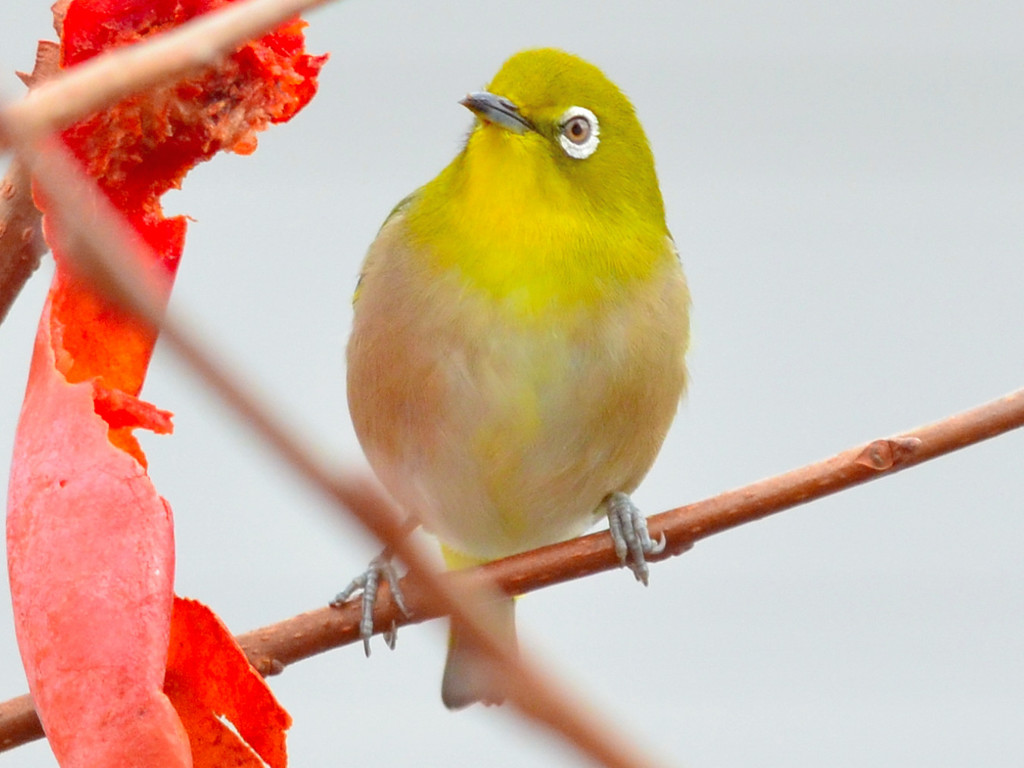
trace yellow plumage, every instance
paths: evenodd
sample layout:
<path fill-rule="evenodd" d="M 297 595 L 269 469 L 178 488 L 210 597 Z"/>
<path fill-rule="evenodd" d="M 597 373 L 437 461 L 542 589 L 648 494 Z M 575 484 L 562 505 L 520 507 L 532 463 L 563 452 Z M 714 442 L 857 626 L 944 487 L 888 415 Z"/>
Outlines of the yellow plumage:
<path fill-rule="evenodd" d="M 609 494 L 632 492 L 653 463 L 684 389 L 689 300 L 685 280 L 667 230 L 650 151 L 629 102 L 596 68 L 569 54 L 549 49 L 525 52 L 508 61 L 487 91 L 464 101 L 480 118 L 464 149 L 439 176 L 401 204 L 384 225 L 367 256 L 360 282 L 348 355 L 348 394 L 355 428 L 372 467 L 397 501 L 421 520 L 458 557 L 486 561 L 580 534 L 602 515 Z M 456 639 L 445 678 L 445 702 L 450 706 L 501 698 L 500 686 Z M 572 157 L 580 121 L 567 125 L 573 107 L 581 107 L 597 121 L 588 157 Z"/>

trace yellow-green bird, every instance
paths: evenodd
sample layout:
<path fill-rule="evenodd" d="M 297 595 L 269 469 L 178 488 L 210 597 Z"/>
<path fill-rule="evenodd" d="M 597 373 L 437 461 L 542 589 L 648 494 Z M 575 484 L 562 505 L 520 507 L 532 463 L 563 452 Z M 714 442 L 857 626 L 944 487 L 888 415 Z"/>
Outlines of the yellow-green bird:
<path fill-rule="evenodd" d="M 365 260 L 354 304 L 354 326 L 348 348 L 348 400 L 357 435 L 374 471 L 395 499 L 440 539 L 452 567 L 484 562 L 576 536 L 607 515 L 621 559 L 646 583 L 645 555 L 659 548 L 648 536 L 644 518 L 628 498 L 655 460 L 685 387 L 689 293 L 667 225 L 651 150 L 630 101 L 597 67 L 558 49 L 536 49 L 509 58 L 485 91 L 469 94 L 462 102 L 477 118 L 461 153 L 434 179 L 400 203 L 384 223 Z M 449 708 L 503 700 L 502 684 L 485 660 L 453 632 L 441 698 Z M 514 644 L 513 603 L 509 599 L 501 628 Z"/>

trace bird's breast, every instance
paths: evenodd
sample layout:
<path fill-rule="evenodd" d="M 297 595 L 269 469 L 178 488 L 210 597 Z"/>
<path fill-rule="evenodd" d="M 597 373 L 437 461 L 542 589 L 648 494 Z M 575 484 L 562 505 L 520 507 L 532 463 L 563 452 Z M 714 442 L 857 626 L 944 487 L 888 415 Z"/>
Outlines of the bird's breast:
<path fill-rule="evenodd" d="M 475 557 L 496 557 L 576 535 L 590 525 L 601 500 L 612 491 L 632 491 L 651 465 L 670 423 L 684 385 L 688 296 L 681 272 L 667 261 L 662 273 L 606 301 L 554 307 L 544 318 L 525 321 L 518 309 L 469 284 L 457 268 L 438 269 L 419 254 L 410 253 L 407 242 L 382 231 L 383 242 L 372 250 L 363 276 L 348 355 L 349 402 L 357 433 L 372 465 L 392 494 L 453 548 Z"/>

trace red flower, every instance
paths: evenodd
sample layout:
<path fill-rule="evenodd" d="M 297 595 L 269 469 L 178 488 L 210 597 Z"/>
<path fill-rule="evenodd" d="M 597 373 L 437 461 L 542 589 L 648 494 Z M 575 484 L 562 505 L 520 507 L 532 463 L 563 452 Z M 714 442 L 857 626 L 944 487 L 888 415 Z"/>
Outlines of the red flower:
<path fill-rule="evenodd" d="M 61 766 L 138 766 L 237 765 L 240 753 L 261 764 L 216 717 L 257 708 L 266 731 L 234 719 L 238 731 L 272 766 L 284 765 L 283 733 L 289 718 L 258 683 L 224 627 L 191 602 L 173 610 L 173 528 L 170 508 L 153 487 L 133 429 L 171 432 L 170 414 L 138 399 L 157 333 L 95 292 L 66 267 L 63 235 L 57 230 L 44 193 L 36 196 L 58 267 L 40 323 L 16 443 L 10 482 L 7 530 L 10 579 L 19 645 L 36 707 Z M 306 55 L 300 20 L 254 41 L 194 77 L 125 100 L 66 129 L 63 141 L 152 250 L 149 267 L 169 293 L 183 248 L 186 223 L 183 217 L 164 219 L 159 200 L 191 167 L 222 149 L 246 154 L 255 150 L 257 131 L 293 116 L 315 94 L 317 73 L 326 58 Z M 225 4 L 228 0 L 73 0 L 54 10 L 61 35 L 61 66 L 71 67 L 113 47 L 130 44 Z M 188 652 L 198 622 L 203 652 Z M 224 676 L 211 687 L 208 677 L 212 664 Z M 168 670 L 168 643 L 175 642 Z"/>

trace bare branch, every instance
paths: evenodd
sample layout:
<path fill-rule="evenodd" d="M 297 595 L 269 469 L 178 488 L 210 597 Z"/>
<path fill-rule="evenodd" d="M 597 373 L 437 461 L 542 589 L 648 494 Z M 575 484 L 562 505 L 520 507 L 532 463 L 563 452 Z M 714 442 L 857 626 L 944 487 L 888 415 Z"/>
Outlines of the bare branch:
<path fill-rule="evenodd" d="M 700 539 L 881 477 L 1024 426 L 1024 389 L 1002 398 L 896 437 L 880 439 L 848 450 L 829 459 L 649 518 L 651 534 L 667 537 L 666 551 L 649 559 L 658 561 L 685 551 Z M 619 567 L 610 539 L 604 531 L 490 563 L 462 574 L 450 574 L 445 580 L 490 582 L 506 593 L 517 595 Z M 280 673 L 289 664 L 359 640 L 360 601 L 354 600 L 338 608 L 320 608 L 237 637 L 252 664 L 265 676 Z M 402 589 L 410 614 L 407 618 L 396 606 L 386 586 L 382 586 L 375 612 L 375 626 L 386 627 L 417 623 L 445 614 L 443 607 L 414 576 L 402 579 Z M 0 751 L 43 736 L 28 695 L 0 704 Z"/>
<path fill-rule="evenodd" d="M 4 751 L 38 739 L 44 736 L 41 724 L 34 709 L 33 702 L 30 695 L 26 694 L 5 702 L 0 703 L 0 751 Z"/>
<path fill-rule="evenodd" d="M 656 562 L 685 552 L 698 540 L 893 473 L 1024 426 L 1024 388 L 1002 398 L 893 438 L 883 438 L 848 450 L 829 459 L 647 518 L 652 536 L 664 536 L 668 542 L 664 551 L 648 558 Z M 621 567 L 607 532 L 599 532 L 499 560 L 464 573 L 464 577 L 485 580 L 508 594 L 518 595 Z M 338 608 L 322 608 L 237 637 L 253 664 L 265 675 L 276 674 L 289 664 L 359 639 L 360 606 L 356 600 Z M 407 577 L 400 582 L 410 616 L 406 618 L 393 602 L 386 586 L 382 586 L 375 613 L 375 626 L 383 628 L 421 622 L 444 614 L 414 577 Z"/>

